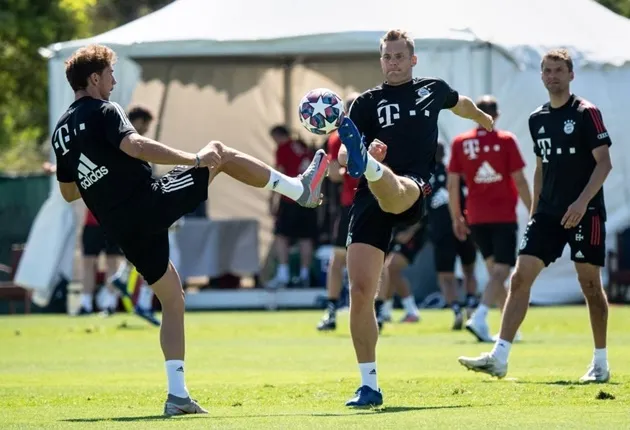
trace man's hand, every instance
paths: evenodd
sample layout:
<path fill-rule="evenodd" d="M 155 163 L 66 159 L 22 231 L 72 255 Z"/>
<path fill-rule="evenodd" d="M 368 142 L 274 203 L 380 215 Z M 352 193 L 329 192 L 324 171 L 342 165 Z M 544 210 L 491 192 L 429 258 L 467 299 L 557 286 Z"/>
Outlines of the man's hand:
<path fill-rule="evenodd" d="M 482 127 L 488 131 L 492 131 L 494 126 L 494 121 L 492 117 L 482 111 L 479 111 L 479 115 L 477 119 L 476 120 Z"/>
<path fill-rule="evenodd" d="M 563 217 L 561 221 L 561 225 L 563 225 L 565 229 L 570 229 L 578 225 L 582 219 L 587 209 L 588 203 L 578 199 L 568 207 L 567 211 Z"/>
<path fill-rule="evenodd" d="M 453 230 L 454 234 L 459 241 L 465 241 L 467 237 L 470 233 L 470 230 L 463 216 L 453 218 Z"/>
<path fill-rule="evenodd" d="M 200 151 L 196 154 L 199 156 L 200 162 L 199 167 L 209 167 L 210 169 L 215 168 L 220 165 L 221 161 L 221 156 L 219 144 L 222 142 L 215 141 L 211 141 Z"/>
<path fill-rule="evenodd" d="M 385 158 L 387 153 L 387 145 L 381 141 L 376 138 L 370 145 L 368 149 L 369 154 L 377 161 L 382 163 Z"/>

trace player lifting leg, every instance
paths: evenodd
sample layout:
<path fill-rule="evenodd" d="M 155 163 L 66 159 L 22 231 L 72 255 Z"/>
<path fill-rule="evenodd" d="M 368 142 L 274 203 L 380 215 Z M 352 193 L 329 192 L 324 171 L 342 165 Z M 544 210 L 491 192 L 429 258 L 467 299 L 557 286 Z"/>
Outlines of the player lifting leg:
<path fill-rule="evenodd" d="M 115 53 L 105 46 L 91 45 L 76 51 L 66 62 L 66 76 L 75 94 L 75 100 L 58 121 L 51 139 L 57 162 L 57 178 L 62 196 L 69 202 L 82 198 L 107 233 L 122 249 L 130 263 L 134 265 L 154 291 L 162 305 L 162 322 L 160 330 L 160 341 L 164 357 L 168 383 L 168 396 L 164 406 L 166 416 L 207 412 L 190 397 L 185 381 L 184 294 L 179 276 L 169 259 L 168 228 L 177 220 L 207 199 L 209 183 L 222 172 L 245 184 L 278 192 L 306 207 L 317 207 L 321 202 L 320 190 L 327 168 L 328 161 L 324 151 L 318 151 L 309 167 L 298 177 L 287 177 L 259 160 L 217 141 L 210 142 L 196 154 L 174 149 L 138 134 L 119 105 L 108 100 L 116 82 L 113 73 Z M 163 177 L 153 180 L 150 163 L 178 166 Z"/>
<path fill-rule="evenodd" d="M 492 118 L 479 110 L 469 98 L 462 97 L 441 79 L 427 78 L 412 78 L 412 69 L 416 62 L 413 39 L 401 30 L 392 30 L 385 35 L 380 44 L 381 65 L 385 78 L 384 84 L 360 94 L 338 131 L 343 144 L 339 156 L 340 164 L 347 164 L 349 174 L 354 177 L 362 177 L 353 202 L 348 237 L 347 264 L 351 287 L 350 328 L 361 376 L 361 386 L 346 406 L 357 407 L 382 404 L 382 395 L 377 384 L 376 350 L 378 331 L 373 305 L 385 255 L 395 226 L 415 223 L 422 217 L 424 209 L 423 198 L 430 193 L 429 179 L 434 167 L 438 133 L 437 120 L 441 110 L 450 109 L 459 116 L 476 120 L 488 129 L 492 129 Z M 373 157 L 385 153 L 384 165 Z"/>

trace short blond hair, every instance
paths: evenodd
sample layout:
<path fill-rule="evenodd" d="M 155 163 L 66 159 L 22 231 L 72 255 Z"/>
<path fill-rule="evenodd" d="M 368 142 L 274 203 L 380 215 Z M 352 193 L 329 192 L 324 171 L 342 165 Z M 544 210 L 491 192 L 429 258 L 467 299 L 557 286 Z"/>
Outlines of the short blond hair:
<path fill-rule="evenodd" d="M 409 50 L 410 55 L 414 55 L 415 51 L 415 43 L 413 39 L 406 31 L 398 29 L 392 29 L 387 32 L 380 40 L 379 52 L 382 52 L 382 49 L 385 42 L 392 42 L 400 40 L 404 40 Z"/>
<path fill-rule="evenodd" d="M 566 64 L 569 72 L 573 72 L 573 62 L 568 50 L 566 49 L 554 49 L 547 52 L 543 57 L 541 61 L 541 71 L 545 60 L 562 61 Z"/>
<path fill-rule="evenodd" d="M 72 55 L 65 63 L 66 76 L 69 83 L 75 92 L 86 88 L 89 76 L 93 73 L 102 73 L 106 68 L 116 63 L 116 55 L 113 50 L 106 46 L 100 45 L 88 45 L 77 50 Z"/>

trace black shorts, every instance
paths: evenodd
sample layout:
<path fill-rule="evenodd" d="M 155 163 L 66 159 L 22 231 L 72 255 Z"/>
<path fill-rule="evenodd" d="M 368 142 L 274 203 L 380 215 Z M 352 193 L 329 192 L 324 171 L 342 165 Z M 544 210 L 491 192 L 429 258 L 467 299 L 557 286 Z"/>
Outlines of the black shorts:
<path fill-rule="evenodd" d="M 350 218 L 350 210 L 351 206 L 341 206 L 338 213 L 337 217 L 335 221 L 332 244 L 334 247 L 345 248 L 348 234 L 348 230 Z"/>
<path fill-rule="evenodd" d="M 580 263 L 588 263 L 601 267 L 605 266 L 606 249 L 605 242 L 606 235 L 605 222 L 597 210 L 586 212 L 579 225 L 570 229 L 565 229 L 561 224 L 561 217 L 551 215 L 543 213 L 536 213 L 530 221 L 527 227 L 519 249 L 519 255 L 529 255 L 539 258 L 547 266 L 561 256 L 566 245 L 569 244 L 571 251 L 571 260 Z"/>
<path fill-rule="evenodd" d="M 404 226 L 409 226 L 416 223 L 422 219 L 426 212 L 423 195 L 406 211 L 400 214 L 393 214 L 385 212 L 381 209 L 376 199 L 368 188 L 359 188 L 356 193 L 353 204 L 350 211 L 350 218 L 348 238 L 346 245 L 348 246 L 352 243 L 364 243 L 375 247 L 387 254 L 391 240 L 393 231 L 395 227 Z"/>
<path fill-rule="evenodd" d="M 493 258 L 494 262 L 514 267 L 516 261 L 518 225 L 515 223 L 489 223 L 487 224 L 475 224 L 470 226 L 473 239 L 480 251 L 484 259 Z"/>
<path fill-rule="evenodd" d="M 317 215 L 317 210 L 310 208 L 306 208 L 301 206 L 295 202 L 281 198 L 276 219 L 274 234 L 283 236 L 289 239 L 316 239 L 318 234 Z"/>
<path fill-rule="evenodd" d="M 472 265 L 476 259 L 477 249 L 471 237 L 469 235 L 464 242 L 458 240 L 452 233 L 443 235 L 439 239 L 434 241 L 434 257 L 436 272 L 441 273 L 453 273 L 455 269 L 456 258 L 459 257 L 462 265 L 467 266 Z"/>
<path fill-rule="evenodd" d="M 117 256 L 122 255 L 122 252 L 115 242 L 107 238 L 103 229 L 100 225 L 85 225 L 82 232 L 82 237 L 83 255 L 88 256 L 95 257 L 99 255 L 103 252 L 109 256 Z"/>
<path fill-rule="evenodd" d="M 178 166 L 152 184 L 151 191 L 141 195 L 123 208 L 100 216 L 103 225 L 120 246 L 128 260 L 133 264 L 149 285 L 154 284 L 163 276 L 167 269 L 169 261 L 169 245 L 168 230 L 170 226 L 184 215 L 193 211 L 202 202 L 208 199 L 209 168 L 192 168 L 188 166 Z"/>
<path fill-rule="evenodd" d="M 421 227 L 411 240 L 405 243 L 398 242 L 393 238 L 389 248 L 389 253 L 397 253 L 401 255 L 406 259 L 409 264 L 413 263 L 416 256 L 422 249 L 426 242 L 426 229 L 423 227 Z"/>

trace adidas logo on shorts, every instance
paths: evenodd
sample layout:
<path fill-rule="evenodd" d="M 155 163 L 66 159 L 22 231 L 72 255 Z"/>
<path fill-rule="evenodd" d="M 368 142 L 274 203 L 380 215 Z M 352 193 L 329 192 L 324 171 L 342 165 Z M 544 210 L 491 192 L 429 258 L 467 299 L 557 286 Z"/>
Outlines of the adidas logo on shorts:
<path fill-rule="evenodd" d="M 82 153 L 79 158 L 79 163 L 77 168 L 81 186 L 83 189 L 87 189 L 103 177 L 109 173 L 108 169 L 104 166 L 98 166 L 89 159 Z"/>

